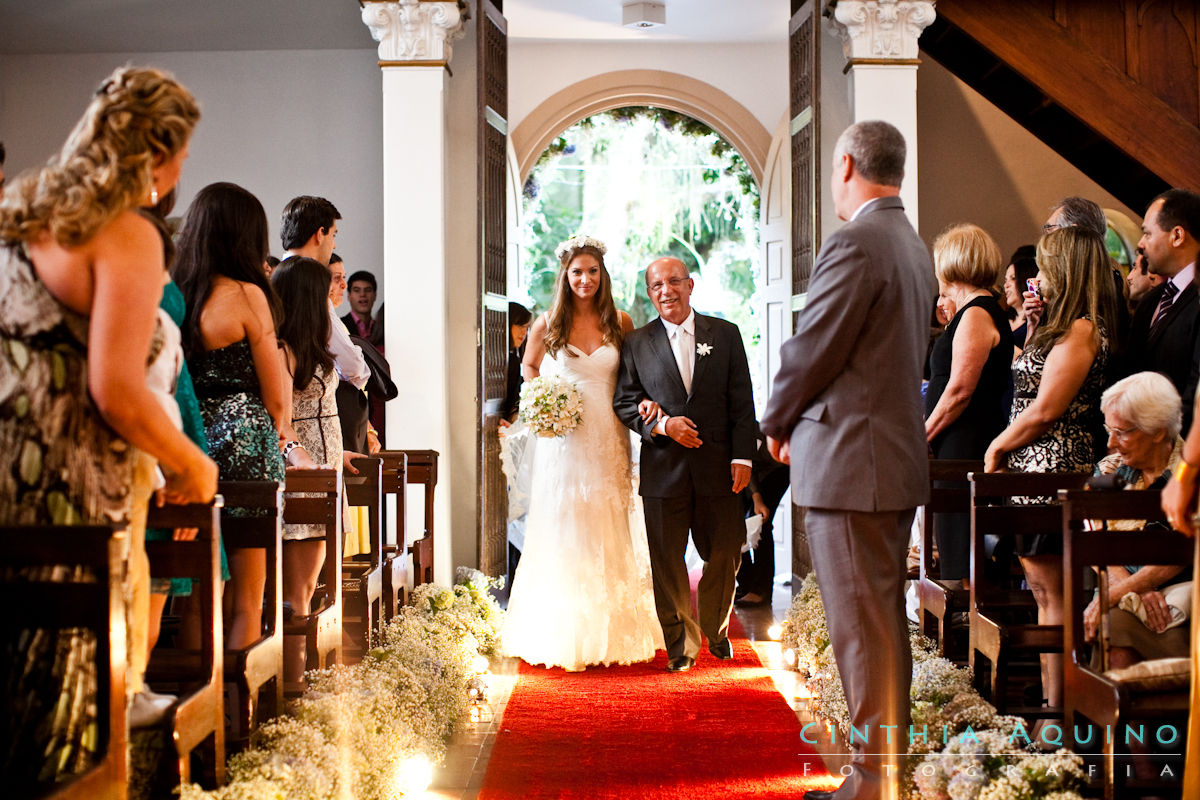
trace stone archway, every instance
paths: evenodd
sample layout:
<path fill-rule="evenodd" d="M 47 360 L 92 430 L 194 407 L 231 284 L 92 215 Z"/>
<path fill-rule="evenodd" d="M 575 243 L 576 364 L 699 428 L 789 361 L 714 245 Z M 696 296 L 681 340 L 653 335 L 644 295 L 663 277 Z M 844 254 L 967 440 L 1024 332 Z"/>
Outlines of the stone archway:
<path fill-rule="evenodd" d="M 540 156 L 557 135 L 578 121 L 594 114 L 626 106 L 655 106 L 683 113 L 703 122 L 729 141 L 741 153 L 760 187 L 771 143 L 771 134 L 749 111 L 732 97 L 707 83 L 680 74 L 656 70 L 624 70 L 606 73 L 583 80 L 556 93 L 537 106 L 513 131 L 511 137 L 519 169 L 520 181 L 525 180 Z"/>

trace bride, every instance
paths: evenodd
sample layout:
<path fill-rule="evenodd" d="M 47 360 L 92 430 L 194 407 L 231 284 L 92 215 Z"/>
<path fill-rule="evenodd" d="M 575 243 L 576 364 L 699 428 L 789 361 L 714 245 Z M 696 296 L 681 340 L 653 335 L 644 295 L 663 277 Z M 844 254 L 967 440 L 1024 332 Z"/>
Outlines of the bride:
<path fill-rule="evenodd" d="M 651 659 L 664 642 L 654 607 L 647 542 L 641 513 L 634 510 L 629 432 L 613 413 L 612 403 L 622 338 L 633 329 L 631 317 L 615 309 L 610 278 L 603 264 L 605 244 L 590 237 L 576 237 L 560 245 L 556 252 L 562 266 L 556 281 L 552 309 L 538 318 L 530 331 L 521 370 L 526 381 L 546 373 L 574 383 L 583 401 L 582 423 L 563 438 L 537 438 L 534 452 L 525 545 L 514 579 L 502 639 L 504 652 L 532 663 L 580 671 L 590 664 L 627 664 Z"/>

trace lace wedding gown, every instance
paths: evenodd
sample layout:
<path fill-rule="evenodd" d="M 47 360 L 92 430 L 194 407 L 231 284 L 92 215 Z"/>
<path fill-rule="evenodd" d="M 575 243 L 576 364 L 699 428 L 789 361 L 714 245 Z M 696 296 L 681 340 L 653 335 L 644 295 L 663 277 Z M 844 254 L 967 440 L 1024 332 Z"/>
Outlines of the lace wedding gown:
<path fill-rule="evenodd" d="M 582 424 L 563 438 L 536 438 L 524 550 L 514 578 L 502 640 L 504 652 L 533 664 L 578 669 L 590 664 L 627 664 L 651 659 L 664 642 L 655 611 L 645 530 L 640 508 L 635 507 L 631 475 L 630 434 L 613 413 L 612 400 L 619 361 L 618 348 L 606 344 L 589 356 L 571 345 L 574 357 L 561 352 L 557 361 L 546 355 L 540 372 L 544 375 L 556 374 L 575 384 L 583 400 Z"/>

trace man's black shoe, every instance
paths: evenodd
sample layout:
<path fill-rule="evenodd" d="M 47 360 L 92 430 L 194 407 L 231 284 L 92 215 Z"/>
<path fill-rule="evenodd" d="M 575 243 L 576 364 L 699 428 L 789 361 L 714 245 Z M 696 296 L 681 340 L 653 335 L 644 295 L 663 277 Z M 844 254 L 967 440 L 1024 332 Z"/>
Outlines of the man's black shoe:
<path fill-rule="evenodd" d="M 832 800 L 835 794 L 833 791 L 815 790 L 806 790 L 803 796 L 804 800 Z"/>
<path fill-rule="evenodd" d="M 709 648 L 710 653 L 720 660 L 731 660 L 733 657 L 731 642 L 727 638 L 715 643 L 710 643 Z"/>
<path fill-rule="evenodd" d="M 694 663 L 694 659 L 685 655 L 669 659 L 667 667 L 668 672 L 684 672 L 690 669 Z"/>

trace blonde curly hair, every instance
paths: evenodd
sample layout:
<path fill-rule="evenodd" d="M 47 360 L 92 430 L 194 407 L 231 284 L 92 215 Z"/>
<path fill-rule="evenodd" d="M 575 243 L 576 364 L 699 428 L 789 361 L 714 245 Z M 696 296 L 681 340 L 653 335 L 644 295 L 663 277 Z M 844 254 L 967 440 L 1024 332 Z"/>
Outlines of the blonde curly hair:
<path fill-rule="evenodd" d="M 152 68 L 122 67 L 113 72 L 99 87 L 87 109 L 57 156 L 51 158 L 45 167 L 21 176 L 6 187 L 0 199 L 0 240 L 10 244 L 30 241 L 46 232 L 63 247 L 80 246 L 124 211 L 147 203 L 153 183 L 153 169 L 160 161 L 172 158 L 185 147 L 201 114 L 193 95 L 168 73 Z"/>

